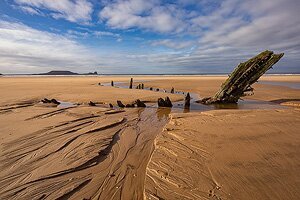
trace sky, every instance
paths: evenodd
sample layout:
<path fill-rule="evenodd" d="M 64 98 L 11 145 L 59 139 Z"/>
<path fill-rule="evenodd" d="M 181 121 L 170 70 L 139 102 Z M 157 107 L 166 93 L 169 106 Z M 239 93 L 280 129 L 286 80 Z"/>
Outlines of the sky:
<path fill-rule="evenodd" d="M 269 73 L 300 73 L 300 0 L 150 0 L 0 0 L 0 73 L 9 74 L 39 73 L 54 70 L 67 70 L 80 73 L 97 71 L 102 74 L 175 74 L 228 73 L 232 71 L 237 64 L 246 60 L 267 49 L 279 54 L 284 51 L 285 55 Z"/>

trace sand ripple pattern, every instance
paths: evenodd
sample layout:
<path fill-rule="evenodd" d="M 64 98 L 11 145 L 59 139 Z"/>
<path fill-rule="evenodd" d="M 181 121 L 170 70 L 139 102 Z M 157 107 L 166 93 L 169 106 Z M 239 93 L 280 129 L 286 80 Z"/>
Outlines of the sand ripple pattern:
<path fill-rule="evenodd" d="M 156 109 L 134 109 L 124 112 L 110 112 L 106 110 L 99 112 L 96 107 L 94 112 L 83 112 L 81 108 L 60 109 L 48 108 L 42 108 L 50 111 L 24 117 L 22 125 L 26 126 L 30 123 L 38 123 L 43 120 L 55 121 L 55 125 L 47 126 L 15 140 L 3 144 L 3 150 L 0 156 L 0 199 L 125 199 L 144 199 L 144 184 L 146 167 L 154 147 L 154 140 L 156 136 L 162 129 L 166 122 L 166 118 L 156 118 Z M 10 112 L 5 115 L 13 115 L 18 113 Z M 53 120 L 57 118 L 62 119 L 71 119 L 71 120 Z M 27 108 L 20 108 L 25 112 Z M 75 115 L 77 109 L 80 113 Z"/>

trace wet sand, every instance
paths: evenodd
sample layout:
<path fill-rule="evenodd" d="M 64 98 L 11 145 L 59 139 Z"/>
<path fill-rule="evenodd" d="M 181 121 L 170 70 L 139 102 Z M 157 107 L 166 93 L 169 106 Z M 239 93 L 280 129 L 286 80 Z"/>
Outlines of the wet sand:
<path fill-rule="evenodd" d="M 181 100 L 184 95 L 142 90 L 133 90 L 97 85 L 101 83 L 113 81 L 129 81 L 129 77 L 1 77 L 0 82 L 1 97 L 0 102 L 0 199 L 172 199 L 300 199 L 299 180 L 300 161 L 298 157 L 300 142 L 299 132 L 300 128 L 300 90 L 283 86 L 256 83 L 255 87 L 255 95 L 245 98 L 285 105 L 284 108 L 275 108 L 242 110 L 234 109 L 203 111 L 199 110 L 188 113 L 180 113 L 174 110 L 151 108 L 127 108 L 122 111 L 109 108 L 108 103 L 116 104 L 116 99 L 128 104 L 138 98 L 145 101 L 154 102 L 159 97 L 170 96 L 173 101 Z M 146 87 L 157 87 L 169 90 L 174 86 L 176 91 L 194 92 L 203 97 L 214 94 L 226 77 L 140 77 L 134 77 L 135 82 L 143 81 Z M 79 104 L 74 107 L 60 108 L 42 105 L 39 100 L 46 97 Z M 267 77 L 261 80 L 266 81 L 300 82 L 300 76 Z M 96 107 L 87 106 L 88 101 L 99 103 Z"/>
<path fill-rule="evenodd" d="M 299 187 L 299 167 L 300 162 L 299 155 L 300 151 L 299 146 L 300 114 L 299 110 L 288 109 L 286 110 L 242 110 L 238 111 L 232 110 L 221 110 L 209 111 L 201 113 L 173 114 L 172 118 L 161 134 L 156 139 L 156 147 L 147 169 L 146 192 L 148 199 L 299 199 L 300 194 Z"/>

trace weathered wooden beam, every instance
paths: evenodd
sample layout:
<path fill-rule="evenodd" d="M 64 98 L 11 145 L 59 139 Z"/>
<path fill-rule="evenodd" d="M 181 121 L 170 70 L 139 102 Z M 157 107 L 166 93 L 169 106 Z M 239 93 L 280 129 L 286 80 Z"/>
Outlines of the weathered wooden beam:
<path fill-rule="evenodd" d="M 212 97 L 205 98 L 201 100 L 201 103 L 207 104 L 220 103 L 237 103 L 241 97 L 246 95 L 249 91 L 253 92 L 253 88 L 250 86 L 253 84 L 268 70 L 282 58 L 284 54 L 283 53 L 275 54 L 271 51 L 265 50 L 267 51 L 262 52 L 256 56 L 243 63 L 240 63 L 231 74 L 227 80 L 223 83 L 219 91 Z"/>
<path fill-rule="evenodd" d="M 184 107 L 187 108 L 191 107 L 190 106 L 190 102 L 191 98 L 189 93 L 188 92 L 185 98 L 185 103 Z"/>
<path fill-rule="evenodd" d="M 172 87 L 171 92 L 172 93 L 174 93 L 174 87 Z"/>
<path fill-rule="evenodd" d="M 130 84 L 129 89 L 132 89 L 133 85 L 133 78 L 130 79 Z"/>

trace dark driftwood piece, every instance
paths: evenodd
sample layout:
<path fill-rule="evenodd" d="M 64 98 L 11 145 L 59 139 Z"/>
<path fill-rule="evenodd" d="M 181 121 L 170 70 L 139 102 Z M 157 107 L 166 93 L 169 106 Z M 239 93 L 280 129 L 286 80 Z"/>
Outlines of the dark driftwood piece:
<path fill-rule="evenodd" d="M 51 103 L 58 105 L 61 103 L 59 102 L 55 99 L 51 99 Z"/>
<path fill-rule="evenodd" d="M 96 103 L 95 103 L 91 101 L 89 102 L 89 106 L 96 106 Z"/>
<path fill-rule="evenodd" d="M 129 89 L 132 89 L 133 85 L 133 78 L 131 78 L 130 83 Z"/>
<path fill-rule="evenodd" d="M 126 107 L 125 106 L 120 100 L 117 100 L 117 105 L 122 108 Z"/>
<path fill-rule="evenodd" d="M 275 54 L 271 51 L 265 50 L 267 51 L 262 52 L 256 56 L 245 62 L 239 64 L 231 74 L 227 80 L 223 83 L 219 91 L 212 97 L 205 98 L 201 100 L 201 103 L 207 104 L 220 103 L 237 103 L 240 98 L 250 92 L 253 93 L 253 88 L 250 86 L 253 84 L 268 70 L 283 57 L 284 53 Z"/>
<path fill-rule="evenodd" d="M 125 107 L 130 108 L 135 107 L 135 104 L 133 103 L 129 103 L 128 105 L 127 103 Z"/>
<path fill-rule="evenodd" d="M 163 98 L 159 98 L 158 101 L 158 107 L 165 107 L 165 102 Z"/>
<path fill-rule="evenodd" d="M 56 100 L 57 99 L 52 99 L 50 100 L 46 98 L 45 98 L 41 100 L 43 104 L 44 103 L 52 103 L 58 105 L 61 103 Z"/>
<path fill-rule="evenodd" d="M 135 103 L 136 103 L 137 107 L 146 107 L 146 104 L 139 99 L 137 99 Z"/>
<path fill-rule="evenodd" d="M 173 106 L 171 101 L 168 96 L 167 98 L 166 96 L 165 100 L 161 98 L 158 99 L 158 107 L 172 107 Z"/>
<path fill-rule="evenodd" d="M 45 98 L 41 100 L 43 104 L 44 103 L 51 103 L 51 100 L 50 100 L 46 98 Z"/>
<path fill-rule="evenodd" d="M 172 103 L 169 97 L 166 97 L 165 100 L 166 104 L 166 107 L 173 107 Z"/>

